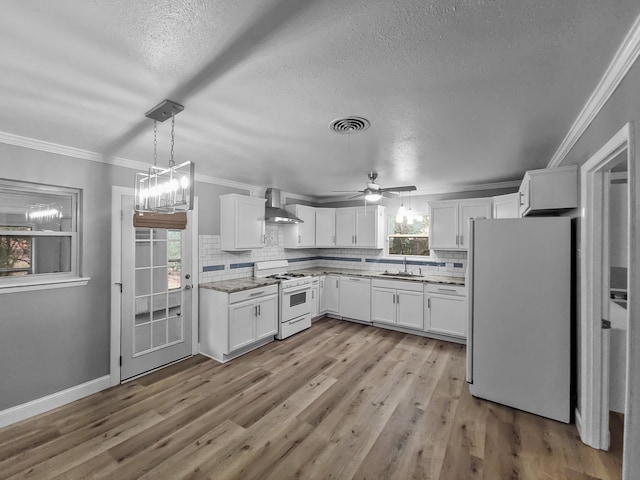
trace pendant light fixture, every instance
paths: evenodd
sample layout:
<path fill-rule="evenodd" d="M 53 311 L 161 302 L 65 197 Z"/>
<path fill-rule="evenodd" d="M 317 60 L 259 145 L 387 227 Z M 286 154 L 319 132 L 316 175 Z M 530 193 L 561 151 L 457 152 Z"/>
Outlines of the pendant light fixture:
<path fill-rule="evenodd" d="M 147 212 L 172 213 L 191 210 L 193 206 L 195 168 L 194 162 L 186 161 L 176 166 L 174 158 L 175 134 L 175 115 L 184 110 L 184 106 L 170 100 L 164 100 L 144 115 L 154 121 L 154 163 L 146 173 L 136 173 L 135 180 L 135 211 L 140 212 Z M 157 121 L 162 122 L 171 117 L 171 143 L 170 158 L 168 168 L 157 167 Z"/>
<path fill-rule="evenodd" d="M 405 223 L 405 221 L 407 225 L 413 225 L 414 222 L 422 222 L 424 218 L 420 215 L 413 212 L 411 204 L 411 193 L 409 193 L 409 209 L 405 208 L 403 201 L 403 197 L 401 197 L 401 205 L 398 210 L 397 214 L 395 218 L 396 223 Z"/>

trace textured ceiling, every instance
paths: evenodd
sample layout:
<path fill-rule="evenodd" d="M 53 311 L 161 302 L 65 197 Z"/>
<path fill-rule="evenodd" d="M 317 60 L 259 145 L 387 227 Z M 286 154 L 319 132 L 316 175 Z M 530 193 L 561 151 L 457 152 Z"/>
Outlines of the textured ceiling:
<path fill-rule="evenodd" d="M 241 0 L 103 0 L 5 0 L 0 18 L 0 86 L 3 96 L 0 131 L 139 161 L 152 160 L 152 123 L 143 114 L 166 97 L 186 105 L 176 120 L 176 160 L 192 160 L 201 174 L 308 195 L 326 195 L 332 191 L 363 188 L 368 170 L 377 170 L 381 186 L 412 184 L 425 191 L 520 179 L 524 170 L 545 167 L 610 62 L 640 9 L 637 0 L 441 0 Z M 369 118 L 372 127 L 358 134 L 340 135 L 329 131 L 329 122 L 346 114 Z M 159 126 L 161 162 L 167 162 L 169 121 Z"/>

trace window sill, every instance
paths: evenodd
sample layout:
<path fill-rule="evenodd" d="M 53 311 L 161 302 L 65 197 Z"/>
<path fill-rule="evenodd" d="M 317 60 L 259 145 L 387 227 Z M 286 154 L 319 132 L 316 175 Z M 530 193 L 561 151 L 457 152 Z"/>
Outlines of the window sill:
<path fill-rule="evenodd" d="M 0 282 L 0 294 L 12 293 L 52 289 L 70 287 L 74 287 L 87 285 L 90 280 L 90 277 L 64 277 L 66 278 L 52 279 L 24 279 L 16 280 L 14 279 Z"/>

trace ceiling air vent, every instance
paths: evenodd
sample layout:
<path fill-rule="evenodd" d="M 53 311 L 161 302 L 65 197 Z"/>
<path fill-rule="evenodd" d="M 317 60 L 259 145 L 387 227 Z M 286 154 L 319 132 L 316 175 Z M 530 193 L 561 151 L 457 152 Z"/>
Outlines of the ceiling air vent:
<path fill-rule="evenodd" d="M 361 117 L 351 116 L 353 117 L 346 117 L 334 120 L 330 123 L 329 127 L 331 131 L 342 134 L 349 134 L 354 133 L 368 129 L 371 123 L 366 119 Z"/>

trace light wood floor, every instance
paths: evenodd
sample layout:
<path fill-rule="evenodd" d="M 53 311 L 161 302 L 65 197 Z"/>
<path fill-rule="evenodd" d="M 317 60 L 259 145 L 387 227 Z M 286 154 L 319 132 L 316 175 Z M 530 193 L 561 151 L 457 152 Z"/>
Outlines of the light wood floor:
<path fill-rule="evenodd" d="M 224 365 L 199 356 L 29 420 L 0 430 L 0 478 L 113 479 L 317 479 L 539 479 L 569 479 L 620 478 L 620 451 L 609 453 L 596 451 L 580 443 L 574 426 L 566 425 L 471 397 L 465 382 L 464 346 L 325 318 L 308 330 L 282 342 L 275 342 Z"/>

